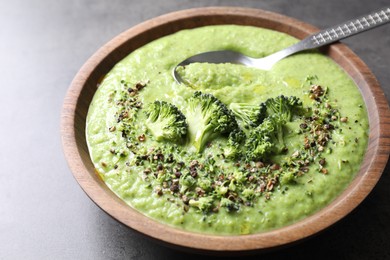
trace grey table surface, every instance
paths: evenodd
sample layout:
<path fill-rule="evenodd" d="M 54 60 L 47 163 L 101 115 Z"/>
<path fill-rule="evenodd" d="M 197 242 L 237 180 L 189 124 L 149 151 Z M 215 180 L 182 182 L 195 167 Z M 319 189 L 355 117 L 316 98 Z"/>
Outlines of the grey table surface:
<path fill-rule="evenodd" d="M 170 249 L 149 240 L 114 220 L 94 204 L 84 193 L 72 176 L 63 155 L 59 128 L 62 103 L 70 82 L 84 62 L 102 45 L 121 32 L 145 20 L 173 11 L 195 7 L 210 6 L 237 6 L 259 8 L 284 14 L 324 28 L 390 4 L 390 0 L 293 0 L 289 1 L 277 0 L 270 1 L 242 0 L 168 0 L 164 1 L 144 0 L 140 1 L 64 0 L 55 1 L 43 0 L 1 0 L 0 5 L 0 116 L 0 259 L 197 259 L 201 256 Z M 390 169 L 389 164 L 378 184 L 365 201 L 343 220 L 317 236 L 296 245 L 278 251 L 247 257 L 269 259 L 390 259 Z M 390 94 L 390 24 L 343 41 L 366 62 L 378 79 L 388 98 Z"/>

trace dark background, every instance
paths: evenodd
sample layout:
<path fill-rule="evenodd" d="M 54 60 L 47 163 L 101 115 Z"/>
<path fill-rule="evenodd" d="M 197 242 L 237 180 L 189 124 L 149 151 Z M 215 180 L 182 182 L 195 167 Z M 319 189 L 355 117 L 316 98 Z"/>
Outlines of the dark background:
<path fill-rule="evenodd" d="M 150 0 L 132 1 L 118 0 L 102 1 L 62 0 L 58 1 L 40 0 L 0 0 L 0 189 L 0 259 L 194 259 L 201 257 L 169 249 L 145 238 L 114 220 L 101 210 L 86 196 L 72 176 L 64 158 L 61 145 L 59 125 L 62 103 L 70 82 L 84 62 L 102 45 L 121 32 L 143 21 L 172 11 L 194 7 L 211 6 L 238 6 L 259 8 L 284 14 L 324 28 L 390 4 L 390 0 L 298 0 L 294 1 L 216 0 L 191 1 L 187 0 L 168 0 L 162 1 Z M 364 202 L 351 214 L 342 221 L 319 235 L 289 248 L 248 258 L 281 259 L 390 259 L 390 169 L 388 165 L 378 184 Z M 364 60 L 376 76 L 388 98 L 390 93 L 390 24 L 343 41 Z"/>

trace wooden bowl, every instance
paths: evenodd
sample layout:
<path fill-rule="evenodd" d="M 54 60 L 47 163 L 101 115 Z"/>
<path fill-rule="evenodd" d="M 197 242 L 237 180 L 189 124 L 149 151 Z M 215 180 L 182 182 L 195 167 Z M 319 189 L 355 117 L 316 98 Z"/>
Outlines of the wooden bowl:
<path fill-rule="evenodd" d="M 387 101 L 376 79 L 367 66 L 345 45 L 338 43 L 322 50 L 344 69 L 354 80 L 361 92 L 368 109 L 370 126 L 369 145 L 362 166 L 356 177 L 343 193 L 338 196 L 332 203 L 310 217 L 291 225 L 268 232 L 249 235 L 231 236 L 222 236 L 193 233 L 168 226 L 157 222 L 147 217 L 130 207 L 115 195 L 96 174 L 87 149 L 85 134 L 86 117 L 89 105 L 96 90 L 98 81 L 118 62 L 134 50 L 153 40 L 180 30 L 209 25 L 226 24 L 251 25 L 284 32 L 301 39 L 319 29 L 297 20 L 278 14 L 256 9 L 224 7 L 211 7 L 180 11 L 161 16 L 145 22 L 124 32 L 99 49 L 84 65 L 73 80 L 64 101 L 61 125 L 62 141 L 66 158 L 75 178 L 86 193 L 97 205 L 114 218 L 137 231 L 166 244 L 184 249 L 215 253 L 236 253 L 275 248 L 295 242 L 311 236 L 335 223 L 352 211 L 371 191 L 380 177 L 388 159 L 390 148 L 390 116 Z"/>

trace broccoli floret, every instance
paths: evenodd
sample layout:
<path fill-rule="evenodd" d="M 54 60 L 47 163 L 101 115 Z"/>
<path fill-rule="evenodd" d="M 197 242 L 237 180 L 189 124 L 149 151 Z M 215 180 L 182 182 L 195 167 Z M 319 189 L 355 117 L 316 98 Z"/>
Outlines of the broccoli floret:
<path fill-rule="evenodd" d="M 210 179 L 206 178 L 200 178 L 197 183 L 197 185 L 201 188 L 206 191 L 209 191 L 211 188 L 212 184 Z"/>
<path fill-rule="evenodd" d="M 250 104 L 246 103 L 231 103 L 229 106 L 235 116 L 242 122 L 242 126 L 246 128 L 254 127 L 258 125 L 262 122 L 265 117 L 266 107 L 264 103 L 260 103 L 259 105 Z"/>
<path fill-rule="evenodd" d="M 207 143 L 219 135 L 223 134 L 227 134 L 239 127 L 234 116 L 228 108 L 219 100 L 211 94 L 204 94 L 198 91 L 188 100 L 188 105 L 185 113 L 189 126 L 188 130 L 189 142 L 195 148 L 197 152 L 201 152 Z"/>
<path fill-rule="evenodd" d="M 267 128 L 272 129 L 274 130 L 269 133 L 269 137 L 271 138 L 271 142 L 273 143 L 273 148 L 272 146 L 273 153 L 279 153 L 285 151 L 286 151 L 286 146 L 284 140 L 284 126 L 287 122 L 283 116 L 276 115 L 272 115 L 267 118 L 267 120 L 266 124 L 268 124 Z"/>
<path fill-rule="evenodd" d="M 241 171 L 234 171 L 233 173 L 233 177 L 238 183 L 242 183 L 247 181 L 247 177 L 246 177 L 245 173 L 244 173 Z"/>
<path fill-rule="evenodd" d="M 200 197 L 199 199 L 195 200 L 193 199 L 189 200 L 189 204 L 190 206 L 198 208 L 200 211 L 205 212 L 209 211 L 213 205 L 213 198 L 211 197 Z"/>
<path fill-rule="evenodd" d="M 245 144 L 246 154 L 246 158 L 249 160 L 263 159 L 271 152 L 274 147 L 274 141 L 272 137 L 274 134 L 275 128 L 272 121 L 268 117 L 259 126 L 250 131 L 249 136 Z"/>
<path fill-rule="evenodd" d="M 243 149 L 242 151 L 242 146 L 245 141 L 246 137 L 245 133 L 239 129 L 232 131 L 229 135 L 227 143 L 224 149 L 224 153 L 223 153 L 226 158 L 231 158 L 233 159 L 238 157 L 241 156 Z"/>
<path fill-rule="evenodd" d="M 182 175 L 179 181 L 180 187 L 180 193 L 183 193 L 193 186 L 195 185 L 196 181 L 192 176 L 188 174 L 189 175 Z"/>
<path fill-rule="evenodd" d="M 220 198 L 220 197 L 224 197 L 228 191 L 228 187 L 226 187 L 222 185 L 220 186 L 216 186 L 215 189 L 215 195 Z"/>
<path fill-rule="evenodd" d="M 250 130 L 248 139 L 245 144 L 246 152 L 246 158 L 250 160 L 265 159 L 270 153 L 276 154 L 286 150 L 286 146 L 284 140 L 284 125 L 292 120 L 292 116 L 299 113 L 302 107 L 302 103 L 299 98 L 293 96 L 291 97 L 286 97 L 282 95 L 275 98 L 271 98 L 265 101 L 266 113 L 267 116 L 259 126 Z"/>
<path fill-rule="evenodd" d="M 146 125 L 157 141 L 165 140 L 174 141 L 181 140 L 187 133 L 187 125 L 185 116 L 180 111 L 177 107 L 170 103 L 163 101 L 156 101 L 148 105 L 145 110 L 145 113 L 147 117 Z"/>
<path fill-rule="evenodd" d="M 294 170 L 285 170 L 283 174 L 280 179 L 280 182 L 282 185 L 290 183 L 294 183 L 295 181 L 296 176 Z"/>
<path fill-rule="evenodd" d="M 251 128 L 259 125 L 267 117 L 276 114 L 284 118 L 287 122 L 291 121 L 293 113 L 295 113 L 302 107 L 302 103 L 299 98 L 294 96 L 288 97 L 281 95 L 274 98 L 269 98 L 264 102 L 257 105 L 250 104 L 244 103 L 231 103 L 229 107 L 237 118 L 240 120 L 245 128 Z"/>
<path fill-rule="evenodd" d="M 265 101 L 264 104 L 266 108 L 266 115 L 269 116 L 276 115 L 279 117 L 281 117 L 283 121 L 290 122 L 292 119 L 292 115 L 294 114 L 298 114 L 300 109 L 302 108 L 302 103 L 300 99 L 294 96 L 288 97 L 283 96 L 285 95 L 281 95 L 279 96 L 274 98 L 270 98 Z"/>
<path fill-rule="evenodd" d="M 238 203 L 233 202 L 235 201 L 231 201 L 231 200 L 226 198 L 222 198 L 220 202 L 220 207 L 225 207 L 228 212 L 237 211 L 238 211 L 240 207 Z"/>
<path fill-rule="evenodd" d="M 247 188 L 242 191 L 242 196 L 248 201 L 252 200 L 255 196 L 255 193 L 253 189 Z"/>

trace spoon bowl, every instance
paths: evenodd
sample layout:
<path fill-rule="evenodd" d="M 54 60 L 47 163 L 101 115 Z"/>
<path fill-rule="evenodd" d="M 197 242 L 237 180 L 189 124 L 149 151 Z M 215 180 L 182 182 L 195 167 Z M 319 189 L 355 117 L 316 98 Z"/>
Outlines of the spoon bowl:
<path fill-rule="evenodd" d="M 183 67 L 192 63 L 204 63 L 204 62 L 217 64 L 228 63 L 243 65 L 250 67 L 254 67 L 261 68 L 257 64 L 261 59 L 257 59 L 249 57 L 241 53 L 229 50 L 223 50 L 219 51 L 213 51 L 201 53 L 188 58 L 177 65 L 173 70 L 173 76 L 175 80 L 179 83 L 183 82 L 183 81 L 180 75 L 177 71 L 177 67 Z M 265 70 L 270 68 L 264 67 Z M 268 63 L 263 63 L 266 64 Z"/>

